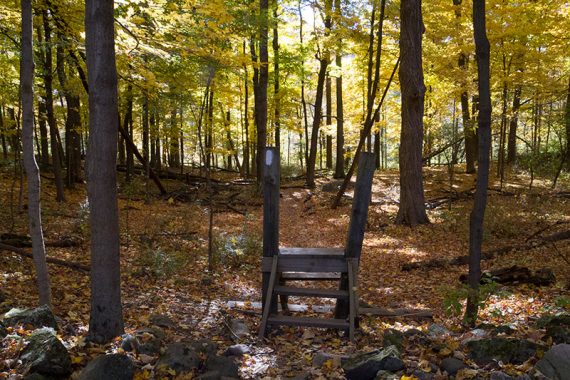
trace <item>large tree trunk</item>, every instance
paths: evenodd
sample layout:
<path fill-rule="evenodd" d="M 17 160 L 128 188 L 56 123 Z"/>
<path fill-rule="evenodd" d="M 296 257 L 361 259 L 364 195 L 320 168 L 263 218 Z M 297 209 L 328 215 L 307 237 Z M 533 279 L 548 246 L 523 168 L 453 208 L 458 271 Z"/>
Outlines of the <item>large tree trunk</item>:
<path fill-rule="evenodd" d="M 40 162 L 43 169 L 49 167 L 49 143 L 47 125 L 47 114 L 45 102 L 44 98 L 40 97 L 38 101 L 38 120 L 40 135 Z"/>
<path fill-rule="evenodd" d="M 81 127 L 80 100 L 79 96 L 69 87 L 67 76 L 65 69 L 65 59 L 63 47 L 59 44 L 56 49 L 56 69 L 67 105 L 67 115 L 65 127 L 66 141 L 67 172 L 66 181 L 66 185 L 71 188 L 77 182 L 81 182 L 80 167 L 81 169 L 80 140 L 79 131 Z M 62 42 L 64 37 L 60 30 L 58 37 Z"/>
<path fill-rule="evenodd" d="M 31 0 L 21 0 L 22 22 L 21 53 L 20 70 L 21 98 L 23 111 L 22 120 L 22 137 L 24 158 L 24 164 L 27 176 L 28 188 L 28 210 L 30 235 L 32 240 L 32 251 L 35 268 L 40 304 L 51 306 L 51 291 L 42 228 L 40 198 L 40 176 L 34 153 L 33 131 L 34 127 L 34 112 L 33 108 L 34 100 L 33 82 L 34 78 L 33 44 L 32 40 L 33 28 L 33 21 Z"/>
<path fill-rule="evenodd" d="M 486 34 L 485 7 L 485 0 L 473 0 L 473 21 L 478 73 L 479 106 L 478 121 L 478 131 L 479 137 L 477 182 L 473 209 L 470 216 L 469 265 L 468 284 L 470 288 L 464 320 L 470 326 L 474 326 L 477 318 L 479 302 L 479 286 L 481 274 L 480 262 L 483 233 L 483 224 L 487 198 L 487 192 L 489 176 L 489 155 L 491 136 L 491 120 L 490 75 L 490 46 Z"/>
<path fill-rule="evenodd" d="M 268 0 L 259 0 L 260 9 L 259 40 L 259 66 L 257 80 L 254 85 L 255 87 L 255 117 L 257 133 L 256 174 L 258 187 L 261 189 L 263 181 L 263 159 L 267 136 L 267 95 L 268 73 L 268 66 L 269 62 L 268 55 Z"/>
<path fill-rule="evenodd" d="M 315 188 L 315 170 L 317 154 L 320 127 L 322 115 L 322 110 L 323 96 L 326 76 L 330 58 L 330 54 L 327 50 L 323 50 L 320 57 L 318 57 L 320 64 L 318 75 L 316 92 L 313 123 L 312 127 L 309 151 L 309 155 L 307 163 L 307 173 L 306 178 L 307 186 L 311 188 Z M 332 26 L 332 0 L 325 0 L 325 26 L 325 35 L 326 37 Z"/>
<path fill-rule="evenodd" d="M 569 168 L 570 166 L 570 78 L 569 80 L 567 94 L 567 99 L 565 109 L 565 118 L 566 138 L 566 162 Z"/>
<path fill-rule="evenodd" d="M 332 169 L 333 156 L 332 155 L 332 136 L 330 132 L 330 127 L 332 124 L 332 82 L 331 77 L 327 74 L 326 83 L 326 101 L 327 105 L 326 112 L 326 124 L 327 128 L 326 135 L 326 169 Z"/>
<path fill-rule="evenodd" d="M 42 15 L 44 31 L 45 53 L 43 76 L 46 94 L 45 99 L 48 125 L 49 125 L 52 160 L 52 166 L 55 179 L 56 189 L 56 202 L 65 202 L 63 178 L 61 172 L 61 154 L 58 144 L 58 135 L 59 133 L 57 128 L 53 105 L 53 67 L 52 58 L 51 35 L 51 26 L 49 22 L 47 9 L 43 9 Z"/>
<path fill-rule="evenodd" d="M 97 342 L 108 342 L 124 332 L 121 299 L 120 276 L 120 248 L 117 194 L 116 162 L 118 127 L 117 77 L 114 44 L 114 12 L 113 1 L 103 0 L 86 0 L 85 19 L 87 64 L 89 87 L 89 145 L 87 170 L 88 176 L 88 193 L 91 221 L 91 313 L 89 325 L 89 338 Z"/>
<path fill-rule="evenodd" d="M 516 161 L 517 152 L 516 147 L 516 136 L 518 124 L 518 117 L 520 106 L 520 99 L 522 90 L 520 84 L 515 88 L 512 109 L 512 115 L 510 120 L 509 129 L 508 139 L 507 156 L 507 165 L 513 165 Z"/>
<path fill-rule="evenodd" d="M 395 223 L 411 225 L 429 223 L 425 208 L 422 171 L 423 118 L 424 108 L 424 95 L 426 90 L 423 79 L 422 58 L 422 34 L 424 29 L 421 11 L 421 0 L 402 0 L 400 12 L 401 21 L 400 44 L 401 63 L 399 73 L 401 92 L 401 139 L 399 155 L 400 181 L 400 204 Z"/>
<path fill-rule="evenodd" d="M 278 1 L 274 0 L 273 16 L 274 20 L 273 37 L 272 45 L 274 54 L 274 115 L 275 141 L 275 147 L 277 147 L 279 152 L 281 135 L 280 122 L 280 106 L 281 102 L 279 90 L 280 85 L 279 70 L 279 50 L 278 27 L 278 14 L 277 16 Z"/>
<path fill-rule="evenodd" d="M 462 72 L 461 87 L 462 85 L 461 100 L 462 119 L 464 134 L 466 162 L 466 173 L 476 173 L 475 163 L 477 158 L 477 135 L 473 124 L 469 115 L 469 106 L 468 93 L 466 89 L 467 85 L 467 81 L 466 79 L 468 75 L 467 71 L 468 57 L 465 53 L 461 52 L 458 59 L 458 64 L 459 68 Z M 456 6 L 455 11 L 456 20 L 458 21 L 462 18 L 460 6 L 463 0 L 453 0 L 453 4 Z"/>
<path fill-rule="evenodd" d="M 251 172 L 250 169 L 250 142 L 249 119 L 249 87 L 248 83 L 249 77 L 246 63 L 244 66 L 244 105 L 244 124 L 245 142 L 243 150 L 243 163 L 245 171 L 246 177 L 249 177 Z M 246 51 L 246 42 L 244 39 L 243 44 L 243 53 L 245 57 Z"/>

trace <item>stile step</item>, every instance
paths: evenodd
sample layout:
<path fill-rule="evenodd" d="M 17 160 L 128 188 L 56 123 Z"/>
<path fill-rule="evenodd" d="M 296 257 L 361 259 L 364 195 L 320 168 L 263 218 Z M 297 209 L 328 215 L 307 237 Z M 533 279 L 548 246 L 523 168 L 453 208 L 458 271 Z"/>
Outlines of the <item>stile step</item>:
<path fill-rule="evenodd" d="M 270 325 L 278 325 L 301 326 L 314 327 L 325 328 L 348 329 L 350 326 L 349 322 L 343 319 L 318 318 L 314 317 L 301 317 L 278 315 L 271 315 L 266 322 Z"/>
<path fill-rule="evenodd" d="M 284 286 L 275 286 L 274 291 L 275 294 L 291 296 L 315 297 L 324 298 L 332 298 L 345 299 L 349 297 L 348 291 L 346 290 L 331 289 L 313 288 L 304 288 Z"/>

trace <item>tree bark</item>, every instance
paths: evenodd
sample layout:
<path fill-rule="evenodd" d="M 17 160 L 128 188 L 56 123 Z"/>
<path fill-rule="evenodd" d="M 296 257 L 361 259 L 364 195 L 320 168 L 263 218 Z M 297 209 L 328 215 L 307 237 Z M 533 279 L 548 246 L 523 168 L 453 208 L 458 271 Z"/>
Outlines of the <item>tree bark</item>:
<path fill-rule="evenodd" d="M 309 151 L 309 155 L 307 163 L 307 173 L 306 178 L 307 186 L 311 188 L 315 188 L 315 170 L 317 154 L 319 135 L 320 126 L 322 115 L 322 110 L 323 96 L 326 76 L 330 58 L 330 52 L 324 48 L 322 50 L 318 58 L 320 65 L 318 75 L 316 92 L 313 123 L 311 131 L 311 135 Z M 326 37 L 332 26 L 332 20 L 331 16 L 332 10 L 332 0 L 325 0 L 325 22 L 324 24 L 325 32 Z"/>
<path fill-rule="evenodd" d="M 22 22 L 21 53 L 20 69 L 21 97 L 23 113 L 22 118 L 22 135 L 24 164 L 27 176 L 28 188 L 28 210 L 30 235 L 32 240 L 32 252 L 35 268 L 40 304 L 51 306 L 51 291 L 42 227 L 40 199 L 40 176 L 34 153 L 33 131 L 34 127 L 34 112 L 33 108 L 34 98 L 33 82 L 34 78 L 33 43 L 32 37 L 33 33 L 33 21 L 31 0 L 21 0 Z"/>
<path fill-rule="evenodd" d="M 44 98 L 40 97 L 38 101 L 38 120 L 40 135 L 40 141 L 41 153 L 40 157 L 41 167 L 45 168 L 49 167 L 49 145 L 48 132 L 46 123 L 47 119 L 45 102 Z"/>
<path fill-rule="evenodd" d="M 249 119 L 249 88 L 248 84 L 249 76 L 246 63 L 244 66 L 244 105 L 244 120 L 245 138 L 245 142 L 243 150 L 243 163 L 245 171 L 246 177 L 249 177 L 251 172 L 250 169 L 250 142 Z M 244 39 L 243 44 L 243 51 L 244 57 L 246 54 L 246 42 Z"/>
<path fill-rule="evenodd" d="M 516 147 L 516 138 L 518 123 L 518 117 L 520 106 L 520 102 L 521 94 L 522 90 L 519 84 L 515 89 L 514 93 L 512 109 L 512 116 L 510 120 L 509 129 L 508 139 L 507 156 L 507 165 L 512 166 L 516 161 L 517 152 Z"/>
<path fill-rule="evenodd" d="M 52 158 L 52 166 L 55 179 L 56 189 L 56 202 L 65 202 L 63 178 L 61 172 L 61 157 L 57 139 L 58 133 L 53 106 L 53 67 L 52 58 L 51 35 L 51 26 L 49 22 L 47 8 L 42 11 L 42 16 L 44 32 L 45 52 L 45 57 L 43 71 L 43 78 L 46 92 L 45 101 L 46 106 L 47 120 L 49 127 Z"/>
<path fill-rule="evenodd" d="M 567 97 L 565 109 L 565 119 L 566 139 L 566 162 L 569 167 L 570 167 L 570 78 L 569 80 L 567 93 Z"/>
<path fill-rule="evenodd" d="M 481 251 L 483 235 L 483 223 L 486 206 L 489 175 L 489 155 L 491 136 L 491 109 L 490 86 L 490 46 L 486 35 L 485 0 L 473 0 L 473 21 L 478 73 L 479 110 L 478 115 L 478 132 L 479 136 L 478 155 L 478 165 L 476 189 L 473 209 L 470 216 L 469 263 L 468 284 L 470 288 L 468 295 L 464 321 L 470 326 L 474 326 L 477 318 L 479 303 L 479 285 L 481 274 Z"/>
<path fill-rule="evenodd" d="M 258 75 L 256 83 L 255 100 L 255 117 L 257 133 L 256 175 L 259 188 L 261 189 L 263 185 L 263 159 L 267 136 L 267 96 L 268 74 L 268 10 L 269 12 L 268 0 L 259 0 L 260 21 L 259 30 L 259 64 Z"/>
<path fill-rule="evenodd" d="M 327 128 L 326 135 L 326 169 L 332 169 L 333 162 L 332 149 L 332 136 L 330 132 L 330 127 L 332 124 L 332 82 L 331 77 L 327 74 L 326 83 L 326 101 L 327 105 L 326 112 L 326 124 Z"/>
<path fill-rule="evenodd" d="M 280 138 L 281 133 L 280 126 L 280 96 L 279 89 L 280 91 L 279 64 L 279 52 L 278 17 L 277 11 L 278 5 L 278 1 L 274 0 L 273 15 L 274 20 L 273 37 L 272 45 L 274 54 L 274 117 L 275 139 L 275 146 L 280 153 Z"/>
<path fill-rule="evenodd" d="M 85 17 L 87 64 L 89 87 L 89 144 L 87 172 L 88 176 L 88 193 L 91 222 L 91 313 L 89 325 L 89 338 L 95 342 L 106 343 L 125 332 L 122 313 L 120 279 L 120 248 L 117 195 L 116 163 L 118 130 L 117 73 L 114 46 L 114 1 L 104 0 L 86 0 Z"/>
<path fill-rule="evenodd" d="M 399 73 L 401 92 L 401 116 L 402 120 L 401 133 L 401 141 L 399 155 L 400 179 L 400 204 L 395 223 L 410 225 L 424 224 L 429 222 L 425 209 L 425 203 L 423 187 L 422 163 L 423 122 L 425 85 L 423 80 L 422 57 L 422 34 L 424 30 L 421 11 L 421 0 L 402 0 L 400 11 L 401 24 L 400 41 L 400 47 L 401 61 Z"/>

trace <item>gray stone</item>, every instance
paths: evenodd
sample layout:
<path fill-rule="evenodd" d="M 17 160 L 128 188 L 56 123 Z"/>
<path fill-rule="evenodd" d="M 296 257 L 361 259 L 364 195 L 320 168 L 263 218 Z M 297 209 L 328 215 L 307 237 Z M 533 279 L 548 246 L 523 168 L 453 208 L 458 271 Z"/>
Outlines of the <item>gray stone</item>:
<path fill-rule="evenodd" d="M 239 369 L 237 365 L 232 358 L 220 356 L 212 356 L 207 359 L 206 363 L 206 367 L 207 371 L 215 371 L 219 372 L 220 376 L 231 377 L 235 378 L 239 377 Z"/>
<path fill-rule="evenodd" d="M 392 345 L 396 346 L 399 350 L 403 350 L 404 335 L 401 331 L 393 329 L 386 329 L 383 334 L 383 345 L 386 346 Z"/>
<path fill-rule="evenodd" d="M 411 374 L 415 377 L 420 380 L 433 380 L 435 376 L 434 375 L 433 373 L 429 372 L 425 372 L 421 370 L 417 369 L 419 370 L 416 370 Z"/>
<path fill-rule="evenodd" d="M 319 351 L 313 356 L 313 359 L 312 363 L 314 367 L 319 368 L 323 366 L 328 360 L 332 360 L 335 363 L 340 364 L 343 358 L 343 356 L 335 354 L 328 353 L 323 351 Z"/>
<path fill-rule="evenodd" d="M 28 339 L 28 344 L 21 353 L 20 358 L 24 364 L 30 368 L 30 372 L 37 372 L 40 374 L 50 376 L 63 376 L 71 373 L 71 360 L 69 354 L 64 346 L 54 334 L 52 329 L 39 329 L 32 334 Z"/>
<path fill-rule="evenodd" d="M 381 371 L 378 371 L 374 379 L 375 380 L 399 380 L 400 378 L 400 376 L 389 371 L 383 370 L 379 370 Z"/>
<path fill-rule="evenodd" d="M 495 371 L 491 373 L 489 380 L 531 380 L 530 376 L 526 374 L 520 376 L 514 377 L 511 376 L 504 373 L 500 371 Z"/>
<path fill-rule="evenodd" d="M 433 324 L 428 327 L 428 336 L 433 339 L 437 338 L 441 338 L 452 334 L 449 330 L 442 326 L 438 324 Z"/>
<path fill-rule="evenodd" d="M 197 353 L 201 353 L 205 356 L 211 356 L 216 354 L 218 347 L 216 343 L 206 339 L 201 339 L 203 340 L 198 340 L 190 343 L 190 345 Z"/>
<path fill-rule="evenodd" d="M 51 380 L 51 378 L 45 376 L 38 373 L 32 373 L 27 375 L 22 379 L 25 380 Z"/>
<path fill-rule="evenodd" d="M 195 379 L 197 380 L 220 380 L 221 376 L 219 371 L 209 371 L 203 374 L 202 374 Z"/>
<path fill-rule="evenodd" d="M 149 317 L 149 322 L 154 325 L 157 326 L 167 328 L 176 328 L 176 324 L 169 316 L 161 314 L 154 314 Z"/>
<path fill-rule="evenodd" d="M 165 336 L 163 331 L 157 328 L 148 328 L 144 329 L 138 330 L 135 333 L 138 345 L 137 351 L 141 354 L 150 355 L 155 355 L 159 353 L 161 348 L 162 342 Z"/>
<path fill-rule="evenodd" d="M 12 309 L 5 314 L 3 321 L 6 326 L 26 325 L 30 325 L 35 328 L 48 327 L 58 330 L 58 325 L 54 315 L 48 306 L 44 305 L 34 309 Z"/>
<path fill-rule="evenodd" d="M 368 353 L 356 355 L 346 359 L 342 363 L 342 367 L 348 380 L 373 380 L 378 372 L 378 371 L 387 369 L 385 365 L 393 366 L 394 364 L 393 358 L 399 359 L 400 354 L 396 346 L 389 346 L 381 350 L 376 350 Z"/>
<path fill-rule="evenodd" d="M 0 320 L 0 339 L 3 339 L 8 333 L 7 329 L 5 327 Z"/>
<path fill-rule="evenodd" d="M 200 363 L 200 358 L 195 349 L 187 344 L 180 342 L 168 344 L 165 351 L 158 360 L 156 367 L 158 368 L 165 367 L 170 368 L 179 373 L 188 372 L 199 367 Z"/>
<path fill-rule="evenodd" d="M 538 319 L 537 323 L 537 327 L 542 328 L 547 328 L 550 326 L 565 326 L 570 327 L 570 314 L 563 313 L 561 314 L 549 315 L 545 315 Z"/>
<path fill-rule="evenodd" d="M 561 344 L 554 346 L 549 351 L 548 350 L 542 359 L 538 361 L 535 368 L 542 374 L 547 377 L 554 380 L 567 380 L 570 375 L 570 344 Z"/>
<path fill-rule="evenodd" d="M 443 371 L 447 372 L 448 375 L 453 376 L 460 370 L 467 367 L 463 361 L 455 358 L 454 357 L 451 357 L 443 359 L 440 366 Z"/>
<path fill-rule="evenodd" d="M 561 344 L 565 343 L 570 344 L 570 328 L 564 326 L 558 325 L 547 326 L 546 333 L 546 337 L 550 337 L 555 344 Z"/>
<path fill-rule="evenodd" d="M 224 353 L 225 356 L 233 356 L 240 357 L 251 352 L 251 350 L 249 346 L 244 344 L 236 344 L 227 348 L 225 352 Z"/>
<path fill-rule="evenodd" d="M 230 330 L 231 328 L 230 334 L 233 340 L 234 339 L 240 339 L 248 337 L 250 333 L 249 329 L 245 323 L 245 321 L 241 319 L 232 319 L 230 322 Z"/>
<path fill-rule="evenodd" d="M 536 350 L 543 347 L 536 343 L 526 340 L 522 340 L 498 337 L 493 338 L 470 341 L 466 344 L 470 351 L 468 356 L 478 363 L 483 364 L 495 361 L 501 361 L 505 363 L 521 364 L 536 354 Z"/>
<path fill-rule="evenodd" d="M 134 376 L 135 368 L 130 358 L 125 355 L 115 354 L 111 354 L 109 355 L 103 355 L 96 358 L 89 363 L 82 372 L 78 380 L 131 380 Z"/>

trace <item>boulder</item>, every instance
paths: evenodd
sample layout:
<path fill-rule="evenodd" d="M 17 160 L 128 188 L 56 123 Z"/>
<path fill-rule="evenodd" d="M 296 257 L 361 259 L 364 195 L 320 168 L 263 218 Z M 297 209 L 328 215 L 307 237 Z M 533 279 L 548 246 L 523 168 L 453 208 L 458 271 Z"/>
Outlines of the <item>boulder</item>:
<path fill-rule="evenodd" d="M 425 372 L 421 370 L 417 369 L 412 374 L 412 376 L 420 380 L 433 380 L 435 376 L 433 373 L 429 372 Z"/>
<path fill-rule="evenodd" d="M 190 343 L 190 347 L 195 351 L 200 354 L 204 356 L 210 356 L 215 355 L 218 350 L 218 345 L 210 340 L 206 339 L 201 339 Z"/>
<path fill-rule="evenodd" d="M 54 315 L 48 306 L 44 305 L 34 309 L 12 309 L 5 314 L 3 320 L 4 323 L 9 326 L 24 325 L 30 325 L 36 328 L 48 327 L 58 330 L 58 325 Z"/>
<path fill-rule="evenodd" d="M 400 359 L 400 354 L 396 346 L 392 345 L 380 350 L 375 350 L 369 353 L 359 354 L 343 360 L 342 367 L 348 380 L 374 380 L 379 370 L 386 370 L 389 368 L 393 371 L 399 370 L 403 368 L 403 363 Z"/>
<path fill-rule="evenodd" d="M 160 369 L 163 367 L 170 368 L 178 373 L 189 372 L 199 367 L 201 361 L 199 355 L 193 347 L 186 343 L 180 342 L 172 343 L 167 346 L 165 351 L 158 360 L 156 367 Z"/>
<path fill-rule="evenodd" d="M 397 346 L 398 350 L 402 350 L 403 348 L 404 338 L 404 334 L 398 330 L 392 329 L 386 329 L 383 334 L 383 345 L 386 346 L 392 345 Z"/>
<path fill-rule="evenodd" d="M 401 376 L 393 373 L 389 371 L 383 370 L 379 370 L 381 371 L 378 371 L 374 379 L 375 380 L 399 380 Z"/>
<path fill-rule="evenodd" d="M 554 380 L 567 380 L 570 373 L 570 344 L 558 344 L 560 345 L 553 346 L 544 356 L 541 360 L 539 360 L 535 367 L 539 372 L 548 378 Z"/>
<path fill-rule="evenodd" d="M 549 326 L 546 331 L 546 336 L 552 338 L 552 341 L 556 344 L 570 344 L 570 328 L 563 326 Z"/>
<path fill-rule="evenodd" d="M 23 380 L 52 380 L 52 379 L 38 373 L 30 373 L 23 378 Z"/>
<path fill-rule="evenodd" d="M 446 336 L 452 335 L 451 331 L 450 331 L 446 328 L 438 324 L 433 324 L 428 327 L 428 335 L 431 339 L 442 338 Z"/>
<path fill-rule="evenodd" d="M 169 316 L 161 314 L 154 314 L 149 317 L 149 321 L 152 325 L 165 328 L 176 328 L 176 324 Z"/>
<path fill-rule="evenodd" d="M 451 376 L 455 376 L 459 370 L 460 370 L 467 367 L 463 361 L 453 357 L 449 357 L 444 359 L 443 359 L 440 366 L 443 371 L 447 372 L 447 374 Z"/>
<path fill-rule="evenodd" d="M 233 340 L 234 339 L 238 339 L 247 338 L 250 334 L 249 328 L 248 327 L 243 319 L 232 319 L 230 322 L 230 330 L 231 328 L 230 334 Z"/>
<path fill-rule="evenodd" d="M 99 380 L 103 379 L 108 380 L 132 380 L 134 376 L 135 368 L 130 358 L 125 355 L 115 354 L 108 355 L 103 355 L 96 358 L 89 363 L 82 372 L 78 380 Z"/>
<path fill-rule="evenodd" d="M 138 353 L 148 355 L 155 355 L 159 353 L 161 348 L 162 342 L 164 340 L 165 336 L 164 332 L 160 329 L 155 327 L 141 329 L 136 331 L 134 335 L 130 334 L 123 334 L 122 339 L 121 348 L 128 352 L 135 351 Z"/>
<path fill-rule="evenodd" d="M 7 329 L 5 327 L 2 323 L 1 321 L 0 323 L 0 339 L 3 339 L 8 333 Z"/>
<path fill-rule="evenodd" d="M 546 336 L 552 338 L 552 341 L 556 344 L 564 344 L 562 343 L 570 344 L 570 315 L 566 314 L 560 314 L 556 315 L 549 315 L 541 317 L 537 322 L 537 326 L 540 328 L 546 329 Z"/>
<path fill-rule="evenodd" d="M 340 366 L 341 363 L 343 358 L 341 355 L 334 354 L 328 353 L 324 351 L 318 351 L 313 357 L 312 361 L 312 365 L 317 368 L 321 368 L 327 361 L 331 360 L 336 366 Z"/>
<path fill-rule="evenodd" d="M 225 356 L 233 356 L 240 357 L 251 352 L 251 350 L 249 346 L 244 344 L 236 344 L 227 348 L 225 352 L 224 353 Z"/>
<path fill-rule="evenodd" d="M 39 329 L 32 334 L 28 339 L 28 344 L 21 353 L 20 358 L 24 365 L 28 366 L 31 373 L 36 372 L 40 374 L 48 376 L 61 377 L 67 375 L 71 372 L 71 360 L 69 354 L 63 344 L 55 335 L 53 330 L 49 329 Z"/>
<path fill-rule="evenodd" d="M 538 328 L 546 329 L 550 326 L 563 326 L 570 327 L 570 314 L 562 313 L 563 314 L 545 315 L 538 319 L 537 324 L 536 322 Z"/>
<path fill-rule="evenodd" d="M 207 359 L 206 364 L 206 371 L 214 371 L 219 373 L 220 377 L 239 378 L 239 369 L 237 365 L 232 358 L 220 356 L 212 356 Z"/>
<path fill-rule="evenodd" d="M 525 374 L 521 376 L 513 377 L 504 373 L 500 371 L 493 371 L 490 376 L 489 380 L 531 380 L 530 376 Z"/>
<path fill-rule="evenodd" d="M 480 364 L 484 364 L 494 361 L 501 361 L 505 363 L 521 364 L 536 354 L 536 350 L 543 347 L 532 341 L 498 337 L 492 337 L 494 338 L 469 341 L 467 344 L 469 351 L 469 357 L 476 362 Z"/>

